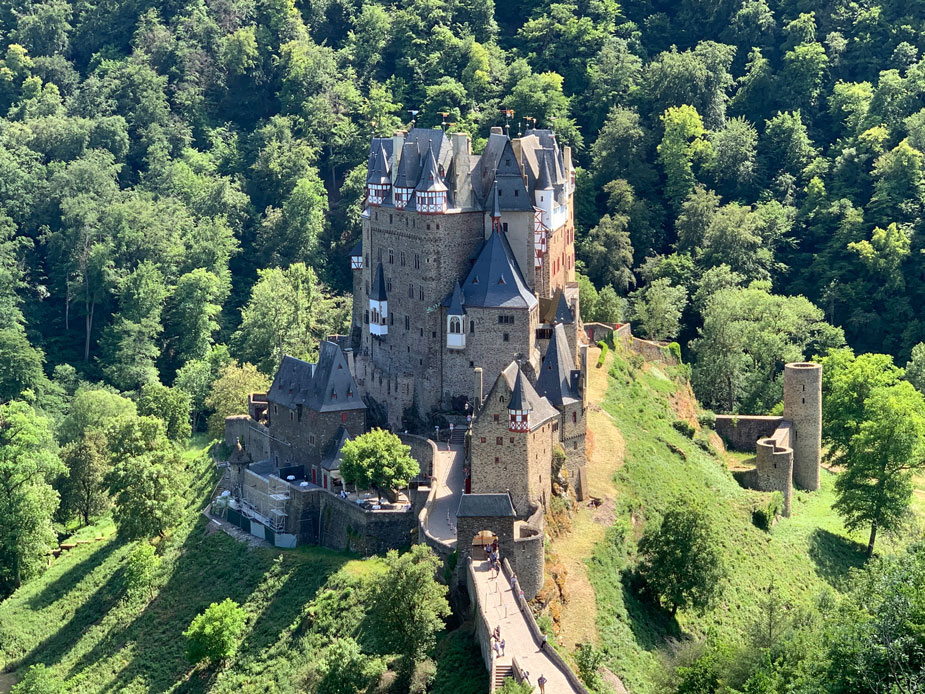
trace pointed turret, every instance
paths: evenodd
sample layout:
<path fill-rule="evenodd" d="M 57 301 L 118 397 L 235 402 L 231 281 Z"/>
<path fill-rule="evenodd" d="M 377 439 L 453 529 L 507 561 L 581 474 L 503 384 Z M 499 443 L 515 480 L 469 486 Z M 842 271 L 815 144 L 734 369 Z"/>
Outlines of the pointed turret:
<path fill-rule="evenodd" d="M 374 282 L 370 292 L 369 305 L 369 317 L 370 333 L 375 336 L 382 337 L 388 334 L 388 321 L 387 292 L 382 262 L 377 265 Z"/>
<path fill-rule="evenodd" d="M 497 231 L 500 233 L 502 229 L 501 222 L 501 215 L 499 193 L 497 183 L 496 181 L 492 186 L 491 194 L 492 198 L 491 225 L 492 232 Z"/>
<path fill-rule="evenodd" d="M 447 347 L 450 349 L 464 349 L 466 345 L 464 298 L 458 279 L 455 284 L 454 289 L 447 312 Z"/>
<path fill-rule="evenodd" d="M 529 416 L 531 409 L 528 400 L 525 395 L 524 377 L 522 369 L 518 366 L 516 380 L 508 407 L 509 413 L 509 430 L 512 432 L 529 432 Z"/>
<path fill-rule="evenodd" d="M 446 211 L 447 189 L 439 170 L 433 150 L 429 148 L 425 158 L 424 164 L 420 179 L 416 187 L 416 206 L 419 212 L 426 213 L 441 213 Z"/>
<path fill-rule="evenodd" d="M 536 386 L 538 394 L 547 398 L 555 407 L 561 407 L 564 403 L 578 399 L 577 393 L 573 391 L 572 382 L 575 369 L 564 328 L 561 324 L 557 324 L 554 330 L 545 354 Z"/>
<path fill-rule="evenodd" d="M 394 183 L 394 204 L 396 209 L 403 210 L 412 200 L 414 190 L 420 176 L 420 158 L 417 146 L 414 142 L 406 141 L 403 145 Z"/>
<path fill-rule="evenodd" d="M 541 150 L 542 156 L 539 157 L 539 172 L 536 184 L 536 190 L 552 190 L 553 188 L 552 182 L 549 170 L 548 161 L 545 150 Z"/>
<path fill-rule="evenodd" d="M 380 206 L 386 198 L 391 187 L 390 166 L 383 142 L 380 139 L 378 147 L 374 150 L 371 163 L 369 167 L 367 179 L 367 200 L 370 205 Z"/>

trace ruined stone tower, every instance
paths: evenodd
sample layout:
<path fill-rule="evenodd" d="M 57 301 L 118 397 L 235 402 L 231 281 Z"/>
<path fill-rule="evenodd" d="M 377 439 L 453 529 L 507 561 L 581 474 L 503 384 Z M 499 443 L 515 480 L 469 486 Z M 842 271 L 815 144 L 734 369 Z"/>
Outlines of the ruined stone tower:
<path fill-rule="evenodd" d="M 822 422 L 821 402 L 822 368 L 820 364 L 806 362 L 786 363 L 784 375 L 784 403 L 783 416 L 785 421 L 791 421 L 793 430 L 790 443 L 793 450 L 793 482 L 799 488 L 811 491 L 819 490 L 820 484 L 821 438 Z"/>

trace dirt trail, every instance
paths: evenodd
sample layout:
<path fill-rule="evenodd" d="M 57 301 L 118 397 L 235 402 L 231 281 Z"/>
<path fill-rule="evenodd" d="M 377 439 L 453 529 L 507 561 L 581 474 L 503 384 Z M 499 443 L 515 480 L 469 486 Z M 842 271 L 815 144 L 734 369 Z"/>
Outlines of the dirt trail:
<path fill-rule="evenodd" d="M 17 679 L 15 673 L 0 673 L 0 694 L 8 694 L 12 690 L 13 686 L 17 683 Z"/>
<path fill-rule="evenodd" d="M 609 383 L 608 374 L 613 355 L 609 353 L 602 368 L 595 367 L 601 350 L 593 346 L 587 354 L 590 362 L 588 390 L 588 476 L 590 495 L 605 500 L 602 505 L 594 510 L 583 504 L 572 516 L 572 530 L 552 541 L 552 548 L 567 571 L 566 582 L 569 600 L 562 608 L 558 641 L 570 651 L 580 643 L 598 643 L 596 602 L 593 588 L 588 578 L 586 562 L 614 519 L 614 504 L 616 492 L 612 477 L 623 463 L 625 443 L 621 434 L 608 414 L 599 407 L 606 395 Z"/>

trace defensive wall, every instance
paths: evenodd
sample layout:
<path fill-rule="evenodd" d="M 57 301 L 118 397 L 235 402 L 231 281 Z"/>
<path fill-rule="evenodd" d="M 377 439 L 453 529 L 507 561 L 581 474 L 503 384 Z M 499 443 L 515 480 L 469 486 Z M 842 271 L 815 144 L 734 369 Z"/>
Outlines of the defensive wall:
<path fill-rule="evenodd" d="M 733 415 L 716 415 L 715 430 L 729 449 L 745 452 L 754 450 L 756 441 L 765 438 L 772 436 L 783 420 L 783 416 Z"/>
<path fill-rule="evenodd" d="M 233 451 L 239 442 L 245 455 L 249 456 L 251 460 L 256 461 L 267 459 L 270 455 L 270 433 L 268 428 L 254 420 L 251 416 L 242 414 L 226 417 L 225 422 L 225 444 Z"/>

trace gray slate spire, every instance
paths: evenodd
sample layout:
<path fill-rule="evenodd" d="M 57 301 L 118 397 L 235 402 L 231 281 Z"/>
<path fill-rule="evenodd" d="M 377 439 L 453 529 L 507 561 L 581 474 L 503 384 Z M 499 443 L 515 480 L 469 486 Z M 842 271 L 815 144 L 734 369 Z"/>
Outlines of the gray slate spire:
<path fill-rule="evenodd" d="M 514 388 L 510 400 L 508 409 L 514 411 L 531 411 L 532 409 L 524 393 L 525 388 L 523 383 L 524 377 L 522 369 L 518 365 L 517 370 L 517 375 Z"/>
<path fill-rule="evenodd" d="M 547 157 L 545 150 L 540 150 L 539 153 L 539 172 L 536 184 L 536 190 L 552 190 L 553 188 L 552 181 L 549 170 Z"/>
<path fill-rule="evenodd" d="M 564 293 L 559 289 L 558 294 L 559 296 L 555 315 L 554 322 L 560 324 L 569 324 L 574 322 L 574 315 L 567 302 Z"/>
<path fill-rule="evenodd" d="M 370 296 L 370 299 L 377 301 L 386 301 L 387 299 L 386 284 L 384 278 L 383 264 L 380 261 L 377 266 L 375 279 L 373 285 Z"/>
<path fill-rule="evenodd" d="M 370 168 L 367 179 L 367 184 L 384 185 L 391 185 L 391 180 L 388 159 L 384 146 L 380 140 L 379 146 L 375 153 L 372 166 Z"/>
<path fill-rule="evenodd" d="M 558 407 L 563 405 L 566 400 L 577 400 L 577 395 L 571 391 L 571 375 L 575 368 L 570 352 L 564 328 L 561 324 L 557 324 L 553 330 L 553 334 L 546 351 L 536 386 L 538 394 L 545 397 L 554 405 Z"/>
<path fill-rule="evenodd" d="M 440 175 L 432 147 L 426 155 L 423 170 L 419 181 L 416 190 L 424 192 L 444 192 L 448 190 Z"/>
<path fill-rule="evenodd" d="M 498 192 L 497 180 L 493 185 L 492 188 L 493 206 L 491 216 L 494 219 L 498 219 L 501 217 L 500 204 Z"/>
<path fill-rule="evenodd" d="M 464 299 L 458 279 L 455 283 L 454 290 L 449 304 L 448 315 L 460 316 L 465 315 L 465 310 L 463 306 Z"/>
<path fill-rule="evenodd" d="M 419 178 L 420 164 L 420 158 L 417 146 L 414 142 L 405 142 L 402 148 L 401 155 L 394 185 L 401 188 L 414 188 Z"/>

